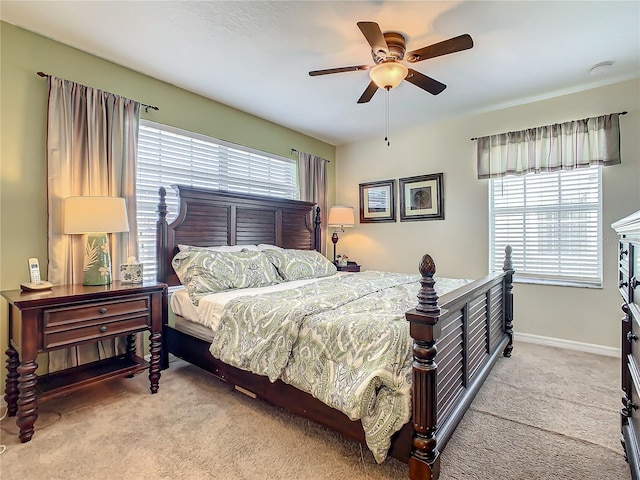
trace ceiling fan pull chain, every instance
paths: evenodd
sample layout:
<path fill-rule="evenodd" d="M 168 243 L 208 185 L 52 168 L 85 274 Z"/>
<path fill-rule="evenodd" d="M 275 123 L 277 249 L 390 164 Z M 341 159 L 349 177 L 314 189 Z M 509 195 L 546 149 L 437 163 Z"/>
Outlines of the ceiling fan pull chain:
<path fill-rule="evenodd" d="M 389 136 L 390 132 L 389 133 L 390 123 L 390 113 L 389 109 L 390 105 L 389 101 L 390 89 L 389 87 L 385 87 L 385 138 L 385 142 L 387 142 L 387 146 L 390 146 Z"/>

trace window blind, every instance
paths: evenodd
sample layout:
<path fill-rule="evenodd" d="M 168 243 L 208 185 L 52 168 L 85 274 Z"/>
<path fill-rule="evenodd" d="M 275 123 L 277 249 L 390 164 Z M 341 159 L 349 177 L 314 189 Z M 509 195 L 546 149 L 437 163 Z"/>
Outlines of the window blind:
<path fill-rule="evenodd" d="M 573 284 L 587 286 L 602 286 L 602 255 L 600 243 L 602 227 L 602 209 L 601 166 L 594 167 L 492 179 L 490 185 L 490 270 L 495 271 L 502 269 L 504 249 L 508 243 L 513 247 L 513 259 L 517 280 L 544 283 Z"/>
<path fill-rule="evenodd" d="M 234 192 L 293 199 L 298 198 L 297 165 L 295 161 L 231 143 L 141 119 L 138 142 L 136 183 L 139 259 L 144 265 L 144 279 L 152 280 L 156 279 L 156 231 L 158 192 L 161 185 L 167 189 L 168 223 L 175 219 L 178 203 L 177 196 L 171 185 L 179 184 Z"/>

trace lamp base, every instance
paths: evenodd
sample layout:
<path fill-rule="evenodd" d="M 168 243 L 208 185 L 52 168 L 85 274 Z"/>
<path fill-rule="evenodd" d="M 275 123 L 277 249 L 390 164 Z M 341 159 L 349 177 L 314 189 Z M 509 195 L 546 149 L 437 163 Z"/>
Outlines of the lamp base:
<path fill-rule="evenodd" d="M 331 238 L 333 245 L 333 261 L 335 264 L 336 260 L 336 245 L 338 241 L 338 235 L 336 231 L 334 231 Z"/>
<path fill-rule="evenodd" d="M 107 234 L 105 233 L 91 234 L 87 235 L 87 241 L 85 249 L 84 262 L 84 272 L 83 285 L 91 286 L 108 285 L 112 283 L 111 272 L 111 260 Z"/>

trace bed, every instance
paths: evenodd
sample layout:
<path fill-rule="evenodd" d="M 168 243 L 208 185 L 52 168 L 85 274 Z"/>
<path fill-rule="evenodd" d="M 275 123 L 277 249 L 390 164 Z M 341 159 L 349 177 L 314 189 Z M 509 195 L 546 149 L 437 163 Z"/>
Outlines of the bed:
<path fill-rule="evenodd" d="M 408 477 L 413 480 L 436 480 L 439 476 L 440 454 L 498 358 L 511 355 L 513 335 L 512 322 L 513 309 L 511 247 L 506 247 L 503 272 L 493 273 L 479 280 L 471 281 L 440 296 L 435 285 L 435 264 L 429 254 L 420 259 L 416 305 L 405 312 L 403 321 L 407 321 L 410 391 L 410 420 L 392 435 L 387 454 L 408 464 Z M 238 194 L 184 186 L 174 186 L 178 193 L 179 205 L 175 221 L 167 223 L 166 190 L 161 188 L 159 194 L 157 233 L 157 257 L 158 279 L 171 287 L 182 284 L 171 262 L 180 251 L 179 244 L 199 247 L 267 244 L 287 249 L 319 251 L 321 242 L 320 211 L 308 202 Z M 189 327 L 190 322 L 177 315 L 175 325 L 170 325 L 165 319 L 162 359 L 162 368 L 168 368 L 168 355 L 172 354 L 208 371 L 247 395 L 258 398 L 330 428 L 344 436 L 365 444 L 367 440 L 363 423 L 324 403 L 312 395 L 278 379 L 272 379 L 226 363 L 210 354 L 211 340 Z"/>

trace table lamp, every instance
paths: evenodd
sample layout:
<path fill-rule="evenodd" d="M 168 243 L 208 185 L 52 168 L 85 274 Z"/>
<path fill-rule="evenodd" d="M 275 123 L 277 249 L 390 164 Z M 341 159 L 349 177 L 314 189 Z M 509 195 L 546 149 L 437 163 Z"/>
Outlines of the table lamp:
<path fill-rule="evenodd" d="M 355 223 L 354 207 L 342 206 L 334 206 L 330 208 L 327 223 L 329 227 L 334 227 L 338 228 L 333 233 L 331 239 L 333 243 L 333 261 L 336 262 L 336 245 L 338 241 L 337 231 L 344 232 L 344 227 L 353 227 Z"/>
<path fill-rule="evenodd" d="M 64 225 L 63 230 L 65 234 L 87 234 L 83 268 L 84 272 L 83 285 L 108 285 L 112 282 L 111 269 L 111 259 L 107 233 L 129 231 L 127 212 L 124 198 L 101 196 L 79 196 L 66 198 L 64 202 Z"/>

